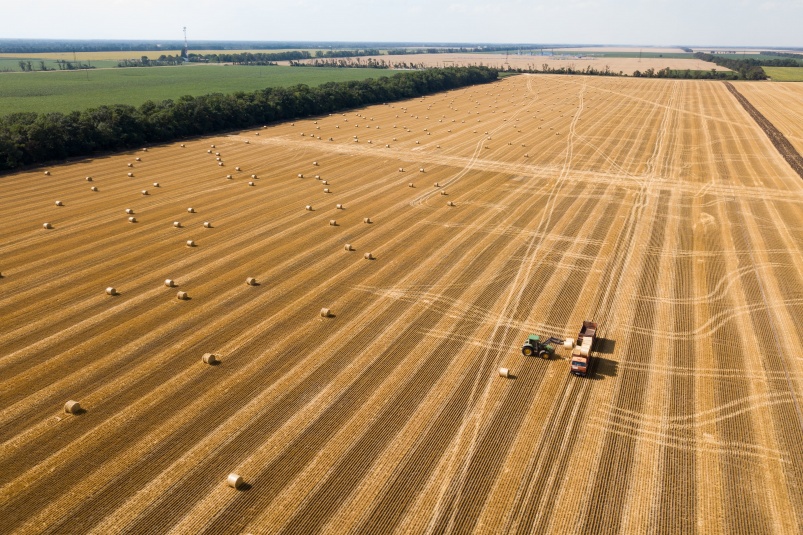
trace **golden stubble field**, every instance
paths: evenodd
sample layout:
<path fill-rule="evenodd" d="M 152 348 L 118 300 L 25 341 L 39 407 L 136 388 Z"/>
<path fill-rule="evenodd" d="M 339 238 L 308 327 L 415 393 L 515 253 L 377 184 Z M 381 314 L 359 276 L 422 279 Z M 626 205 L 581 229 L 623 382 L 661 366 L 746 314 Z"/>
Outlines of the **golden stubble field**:
<path fill-rule="evenodd" d="M 803 312 L 803 184 L 721 82 L 708 82 L 520 75 L 489 85 L 248 131 L 156 147 L 20 173 L 0 178 L 0 348 L 0 531 L 22 533 L 315 533 L 501 533 L 798 533 L 803 525 L 800 320 Z M 570 375 L 567 350 L 548 361 L 523 357 L 518 348 L 529 333 L 574 337 L 584 318 L 601 323 L 593 375 L 584 379 Z M 230 472 L 240 474 L 248 485 L 236 491 L 225 483 Z M 65 414 L 66 401 L 78 400 L 86 412 Z M 219 366 L 202 363 L 206 352 L 218 354 Z M 784 92 L 784 84 L 771 84 L 761 90 Z M 513 378 L 499 377 L 499 367 L 510 368 Z"/>

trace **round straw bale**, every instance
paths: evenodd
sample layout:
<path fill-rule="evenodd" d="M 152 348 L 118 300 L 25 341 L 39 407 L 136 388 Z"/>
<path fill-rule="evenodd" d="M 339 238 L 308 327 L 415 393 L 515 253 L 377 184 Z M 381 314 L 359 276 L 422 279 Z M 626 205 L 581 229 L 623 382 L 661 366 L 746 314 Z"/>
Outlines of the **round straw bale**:
<path fill-rule="evenodd" d="M 353 250 L 353 246 L 352 245 L 347 243 L 346 245 L 345 243 L 344 249 L 347 251 L 351 251 Z"/>
<path fill-rule="evenodd" d="M 81 408 L 79 402 L 74 400 L 70 400 L 65 403 L 64 409 L 66 413 L 73 414 L 77 414 L 81 412 Z"/>
<path fill-rule="evenodd" d="M 500 377 L 509 378 L 510 374 L 509 369 L 507 368 L 499 368 L 498 372 Z"/>
<path fill-rule="evenodd" d="M 87 176 L 86 179 L 87 182 L 89 182 L 93 181 L 93 178 L 91 176 Z"/>
<path fill-rule="evenodd" d="M 420 172 L 422 173 L 426 171 L 425 170 L 424 168 L 420 168 L 419 171 Z"/>
<path fill-rule="evenodd" d="M 220 162 L 218 162 L 219 167 L 220 166 L 223 166 L 224 165 L 222 161 Z"/>
<path fill-rule="evenodd" d="M 90 187 L 91 191 L 97 192 L 98 190 L 99 189 L 95 186 Z"/>
<path fill-rule="evenodd" d="M 328 194 L 329 192 L 330 194 L 330 189 L 328 188 L 324 188 L 323 192 Z"/>
<path fill-rule="evenodd" d="M 209 146 L 212 148 L 215 148 L 215 145 L 213 144 Z"/>
<path fill-rule="evenodd" d="M 250 186 L 255 186 L 255 183 L 253 181 L 249 181 L 248 184 Z"/>
<path fill-rule="evenodd" d="M 180 144 L 180 147 L 183 148 L 185 147 L 185 144 L 181 143 L 183 144 Z"/>
<path fill-rule="evenodd" d="M 247 285 L 252 286 L 256 286 L 257 284 L 257 282 L 255 278 L 253 277 L 248 277 L 245 282 L 246 282 Z"/>
<path fill-rule="evenodd" d="M 372 222 L 371 218 L 367 217 L 365 217 L 363 221 L 367 224 L 371 224 Z"/>
<path fill-rule="evenodd" d="M 435 182 L 434 185 L 434 187 L 440 187 L 440 186 L 439 182 Z"/>
<path fill-rule="evenodd" d="M 105 291 L 107 294 L 112 296 L 117 295 L 117 292 L 115 288 L 113 287 L 107 287 Z"/>
<path fill-rule="evenodd" d="M 220 156 L 216 157 L 216 161 L 222 161 L 220 157 L 218 157 Z"/>
<path fill-rule="evenodd" d="M 367 252 L 364 254 L 364 258 L 369 260 L 373 260 L 374 258 L 374 257 L 371 252 Z"/>
<path fill-rule="evenodd" d="M 202 357 L 202 362 L 206 364 L 213 365 L 217 363 L 218 361 L 215 354 L 209 353 L 205 353 Z"/>
<path fill-rule="evenodd" d="M 320 312 L 321 317 L 331 317 L 331 310 L 328 308 L 322 308 Z"/>
<path fill-rule="evenodd" d="M 448 194 L 446 191 L 447 190 L 441 190 L 439 194 L 444 196 Z"/>
<path fill-rule="evenodd" d="M 235 473 L 230 473 L 227 479 L 228 486 L 233 488 L 238 489 L 243 486 L 244 482 L 243 478 L 239 475 Z"/>
<path fill-rule="evenodd" d="M 127 165 L 129 168 L 133 167 L 133 164 L 132 163 L 128 163 Z"/>
<path fill-rule="evenodd" d="M 321 179 L 320 175 L 316 175 L 313 177 L 317 180 L 320 180 Z"/>
<path fill-rule="evenodd" d="M 230 174 L 227 174 L 226 177 L 227 179 L 231 179 L 234 177 Z"/>
<path fill-rule="evenodd" d="M 43 228 L 46 229 L 51 229 L 53 228 L 51 224 L 48 222 L 47 222 L 43 224 Z"/>
<path fill-rule="evenodd" d="M 186 242 L 186 246 L 189 247 L 195 247 L 195 242 L 192 240 L 187 240 Z"/>
<path fill-rule="evenodd" d="M 173 224 L 174 227 L 177 228 L 181 228 L 181 223 L 178 221 L 174 221 Z"/>
<path fill-rule="evenodd" d="M 580 350 L 581 355 L 586 357 L 589 356 L 590 350 L 590 348 L 586 347 L 581 347 Z"/>
<path fill-rule="evenodd" d="M 159 188 L 157 187 L 161 187 L 160 186 L 159 182 L 155 182 L 154 181 L 153 186 Z"/>
<path fill-rule="evenodd" d="M 455 203 L 452 201 L 448 201 L 447 204 L 447 206 L 455 206 Z"/>
<path fill-rule="evenodd" d="M 241 167 L 237 166 L 236 165 L 235 170 L 239 172 L 240 170 L 241 172 Z"/>
<path fill-rule="evenodd" d="M 147 152 L 148 150 L 147 148 L 143 148 L 142 150 L 143 152 Z"/>
<path fill-rule="evenodd" d="M 174 280 L 170 279 L 165 279 L 164 284 L 165 286 L 170 287 L 174 287 L 175 285 L 175 284 Z"/>
<path fill-rule="evenodd" d="M 400 172 L 404 172 L 404 169 L 400 167 L 398 170 Z"/>
<path fill-rule="evenodd" d="M 136 223 L 137 221 L 136 217 L 132 216 L 131 215 L 128 219 L 129 222 L 132 223 Z"/>
<path fill-rule="evenodd" d="M 313 166 L 317 166 L 319 165 L 317 161 L 313 161 L 313 165 L 312 163 Z"/>
<path fill-rule="evenodd" d="M 312 211 L 313 209 L 311 205 L 306 205 L 305 209 L 308 211 Z"/>
<path fill-rule="evenodd" d="M 565 349 L 572 349 L 574 346 L 574 339 L 570 338 L 568 338 L 564 341 L 563 345 Z"/>
<path fill-rule="evenodd" d="M 207 153 L 210 154 L 213 152 L 211 150 L 207 150 Z"/>
<path fill-rule="evenodd" d="M 343 205 L 338 203 L 337 205 L 336 203 L 336 209 L 342 210 L 343 209 L 344 209 Z"/>
<path fill-rule="evenodd" d="M 126 214 L 134 214 L 134 210 L 130 208 L 126 208 L 125 211 Z"/>
<path fill-rule="evenodd" d="M 63 206 L 63 202 L 60 200 L 56 200 L 55 203 L 56 206 Z"/>
<path fill-rule="evenodd" d="M 337 224 L 336 220 L 333 219 L 329 221 L 329 225 L 332 226 L 337 226 Z"/>
<path fill-rule="evenodd" d="M 127 175 L 128 177 L 132 177 L 135 175 L 131 172 L 128 172 Z"/>
<path fill-rule="evenodd" d="M 185 300 L 189 297 L 188 296 L 187 292 L 183 291 L 179 291 L 178 293 L 177 291 L 177 299 L 180 300 Z"/>
<path fill-rule="evenodd" d="M 195 211 L 193 207 L 188 207 L 187 210 L 188 213 L 194 213 Z"/>
<path fill-rule="evenodd" d="M 408 187 L 413 188 L 414 188 L 414 183 L 410 182 L 412 183 L 408 183 Z"/>
<path fill-rule="evenodd" d="M 297 177 L 299 178 L 303 178 L 304 177 L 303 173 L 298 173 Z"/>
<path fill-rule="evenodd" d="M 211 222 L 207 221 L 206 220 L 203 224 L 204 228 L 212 228 L 212 226 Z"/>
<path fill-rule="evenodd" d="M 247 140 L 246 139 L 245 144 L 250 144 L 250 142 L 251 141 Z"/>
<path fill-rule="evenodd" d="M 141 194 L 146 196 L 150 194 L 149 193 L 147 189 L 141 191 Z"/>
<path fill-rule="evenodd" d="M 141 161 L 141 158 L 140 157 L 136 157 L 135 160 L 139 162 Z"/>

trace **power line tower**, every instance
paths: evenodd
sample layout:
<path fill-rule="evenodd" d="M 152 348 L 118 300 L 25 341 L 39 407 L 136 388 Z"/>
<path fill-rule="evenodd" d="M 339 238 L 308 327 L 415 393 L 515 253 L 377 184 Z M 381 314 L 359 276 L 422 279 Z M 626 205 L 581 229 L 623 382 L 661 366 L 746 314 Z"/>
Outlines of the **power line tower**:
<path fill-rule="evenodd" d="M 184 46 L 181 52 L 181 56 L 182 58 L 185 62 L 189 61 L 188 54 L 187 28 L 183 26 L 184 40 Z"/>

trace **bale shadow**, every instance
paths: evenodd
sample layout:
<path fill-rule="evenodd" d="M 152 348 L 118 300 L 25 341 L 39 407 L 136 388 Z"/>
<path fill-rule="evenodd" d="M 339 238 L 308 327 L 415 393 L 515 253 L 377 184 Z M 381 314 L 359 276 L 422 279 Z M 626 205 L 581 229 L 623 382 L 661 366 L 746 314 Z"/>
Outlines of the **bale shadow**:
<path fill-rule="evenodd" d="M 615 349 L 616 341 L 612 339 L 602 338 L 597 338 L 594 348 L 595 351 L 602 354 L 613 354 Z"/>
<path fill-rule="evenodd" d="M 240 492 L 244 492 L 250 490 L 252 487 L 252 485 L 248 483 L 244 482 L 236 489 L 236 490 Z"/>
<path fill-rule="evenodd" d="M 595 364 L 593 372 L 589 377 L 593 380 L 602 380 L 606 377 L 615 378 L 618 374 L 618 362 L 604 357 L 598 356 L 594 358 Z"/>

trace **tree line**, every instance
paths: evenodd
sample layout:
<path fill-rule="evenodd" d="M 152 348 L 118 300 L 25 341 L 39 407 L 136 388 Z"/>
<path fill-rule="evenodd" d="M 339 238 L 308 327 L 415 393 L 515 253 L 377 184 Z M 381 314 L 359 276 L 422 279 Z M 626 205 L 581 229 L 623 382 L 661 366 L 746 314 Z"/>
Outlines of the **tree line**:
<path fill-rule="evenodd" d="M 796 67 L 801 65 L 797 60 L 789 58 L 770 59 L 742 58 L 737 58 L 699 52 L 693 54 L 698 59 L 711 62 L 730 69 L 738 73 L 738 79 L 751 80 L 763 80 L 768 77 L 761 66 L 780 67 Z"/>
<path fill-rule="evenodd" d="M 295 86 L 229 94 L 211 94 L 197 97 L 189 96 L 158 102 L 148 101 L 140 106 L 112 105 L 68 113 L 18 113 L 0 117 L 0 171 L 8 171 L 24 166 L 73 157 L 89 156 L 98 152 L 118 151 L 158 143 L 308 116 L 320 115 L 372 104 L 402 100 L 470 85 L 488 83 L 499 78 L 496 69 L 477 67 L 451 67 L 399 73 L 392 76 L 360 81 L 330 82 L 314 88 L 303 84 Z"/>

